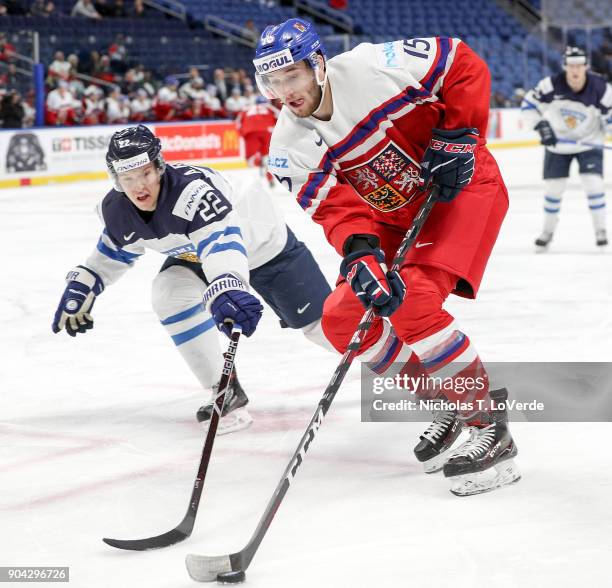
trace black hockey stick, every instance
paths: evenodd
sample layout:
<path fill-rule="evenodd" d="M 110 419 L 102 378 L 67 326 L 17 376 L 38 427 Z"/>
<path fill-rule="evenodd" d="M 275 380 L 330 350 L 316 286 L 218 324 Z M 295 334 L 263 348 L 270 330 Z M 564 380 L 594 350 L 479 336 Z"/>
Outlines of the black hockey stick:
<path fill-rule="evenodd" d="M 188 554 L 186 558 L 187 571 L 193 580 L 206 582 L 216 580 L 218 574 L 238 573 L 243 572 L 248 568 L 298 470 L 301 465 L 310 446 L 328 411 L 343 380 L 360 348 L 362 342 L 372 324 L 374 312 L 371 306 L 363 316 L 340 362 L 333 375 L 301 440 L 273 494 L 250 540 L 241 551 L 229 555 L 211 556 Z M 406 254 L 414 242 L 435 203 L 439 190 L 438 186 L 434 186 L 419 210 L 409 230 L 398 248 L 391 270 L 398 271 L 403 264 Z"/>
<path fill-rule="evenodd" d="M 187 512 L 179 525 L 172 530 L 158 536 L 134 540 L 124 540 L 105 538 L 102 540 L 109 545 L 120 549 L 141 551 L 166 547 L 184 540 L 192 533 L 203 489 L 207 469 L 210 461 L 219 421 L 230 379 L 234 366 L 234 362 L 241 331 L 240 327 L 234 326 L 232 331 L 228 348 L 224 356 L 224 364 L 217 394 L 214 401 L 214 408 L 202 453 Z"/>

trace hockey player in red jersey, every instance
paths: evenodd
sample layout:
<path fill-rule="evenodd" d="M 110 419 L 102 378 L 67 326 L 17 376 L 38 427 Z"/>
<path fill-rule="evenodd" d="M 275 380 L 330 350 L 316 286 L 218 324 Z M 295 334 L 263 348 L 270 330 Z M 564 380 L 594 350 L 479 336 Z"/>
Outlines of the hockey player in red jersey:
<path fill-rule="evenodd" d="M 245 148 L 245 156 L 250 167 L 259 167 L 262 175 L 265 174 L 270 186 L 274 188 L 274 180 L 272 174 L 267 171 L 268 155 L 271 136 L 279 111 L 262 96 L 258 96 L 255 104 L 245 108 L 237 115 L 236 124 L 240 134 L 244 138 Z"/>
<path fill-rule="evenodd" d="M 328 240 L 343 258 L 339 283 L 324 305 L 323 325 L 326 336 L 339 351 L 344 352 L 363 313 L 363 306 L 373 306 L 378 316 L 362 344 L 360 359 L 369 363 L 375 373 L 384 374 L 397 367 L 452 382 L 451 390 L 445 387 L 444 398 L 467 409 L 441 410 L 421 437 L 414 453 L 429 472 L 441 470 L 452 480 L 451 492 L 460 495 L 476 494 L 515 482 L 520 478 L 512 459 L 517 453 L 502 406 L 507 390 L 489 390 L 487 373 L 472 342 L 442 305 L 450 293 L 475 299 L 489 257 L 508 207 L 507 190 L 485 140 L 489 111 L 490 77 L 486 65 L 464 42 L 448 37 L 408 39 L 376 45 L 367 43 L 329 60 L 312 24 L 302 19 L 291 19 L 279 25 L 266 27 L 260 38 L 254 61 L 257 82 L 263 94 L 284 102 L 272 139 L 268 167 L 296 197 L 299 204 L 323 229 Z M 386 270 L 426 195 L 419 188 L 433 183 L 440 186 L 438 200 L 399 273 Z M 477 376 L 485 385 L 467 395 L 457 382 Z M 464 427 L 469 427 L 470 439 L 458 447 L 452 447 Z"/>

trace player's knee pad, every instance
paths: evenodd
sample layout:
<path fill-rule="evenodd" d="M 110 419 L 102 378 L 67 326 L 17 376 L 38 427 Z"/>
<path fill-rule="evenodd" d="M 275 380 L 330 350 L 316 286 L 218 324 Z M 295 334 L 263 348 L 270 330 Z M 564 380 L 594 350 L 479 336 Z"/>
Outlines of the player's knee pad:
<path fill-rule="evenodd" d="M 155 312 L 161 320 L 202 303 L 206 286 L 191 270 L 180 266 L 172 266 L 157 274 L 152 284 L 152 305 Z"/>
<path fill-rule="evenodd" d="M 443 270 L 429 266 L 409 265 L 401 269 L 401 275 L 406 285 L 406 292 L 404 300 L 400 308 L 389 318 L 399 338 L 406 343 L 410 344 L 440 330 L 452 322 L 453 318 L 449 313 L 442 309 L 442 305 L 457 283 L 457 277 Z"/>
<path fill-rule="evenodd" d="M 322 329 L 325 337 L 340 354 L 345 352 L 351 339 L 358 327 L 365 310 L 350 287 L 346 282 L 341 282 L 331 294 L 325 300 L 321 322 Z M 361 345 L 361 351 L 363 352 L 376 342 L 382 336 L 382 319 L 377 317 Z"/>
<path fill-rule="evenodd" d="M 546 179 L 544 183 L 545 187 L 545 196 L 547 196 L 556 199 L 560 199 L 565 190 L 567 182 L 567 178 L 556 178 L 554 179 Z"/>
<path fill-rule="evenodd" d="M 596 196 L 603 195 L 605 191 L 604 181 L 602 176 L 597 174 L 580 174 L 580 177 L 587 196 Z"/>

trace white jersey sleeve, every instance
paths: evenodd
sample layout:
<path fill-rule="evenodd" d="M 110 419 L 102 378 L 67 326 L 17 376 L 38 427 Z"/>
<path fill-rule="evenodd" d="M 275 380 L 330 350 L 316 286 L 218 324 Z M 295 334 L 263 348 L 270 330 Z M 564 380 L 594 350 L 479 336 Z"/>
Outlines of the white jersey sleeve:
<path fill-rule="evenodd" d="M 93 270 L 99 275 L 103 282 L 105 287 L 109 286 L 115 282 L 126 273 L 128 269 L 132 267 L 135 261 L 144 253 L 145 249 L 141 244 L 137 242 L 120 247 L 111 239 L 105 226 L 99 238 L 98 243 L 85 262 L 85 266 Z M 104 225 L 105 223 L 101 208 L 101 203 L 95 208 Z"/>

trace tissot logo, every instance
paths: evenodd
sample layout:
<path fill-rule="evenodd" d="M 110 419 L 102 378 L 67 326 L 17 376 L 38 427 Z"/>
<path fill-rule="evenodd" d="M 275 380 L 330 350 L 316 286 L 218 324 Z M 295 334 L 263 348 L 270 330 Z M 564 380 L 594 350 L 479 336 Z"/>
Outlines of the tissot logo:
<path fill-rule="evenodd" d="M 52 139 L 52 152 L 76 152 L 83 151 L 106 150 L 110 139 L 110 135 L 100 135 L 98 136 L 74 137 L 58 137 Z"/>

